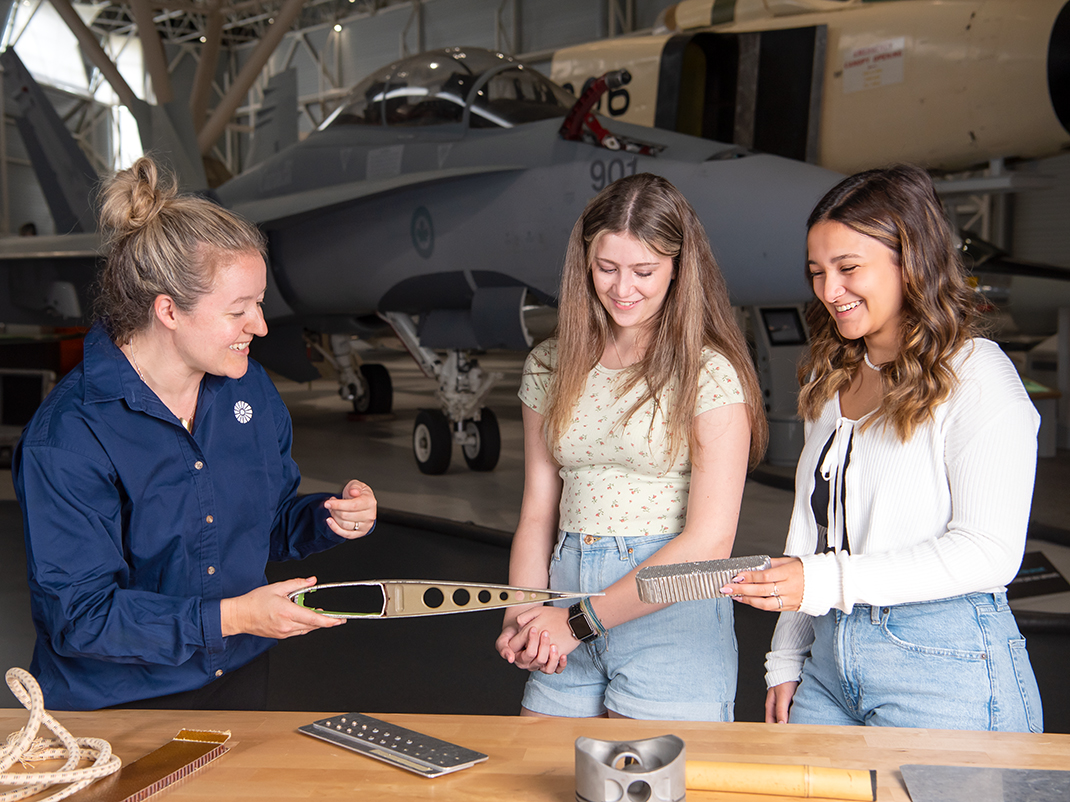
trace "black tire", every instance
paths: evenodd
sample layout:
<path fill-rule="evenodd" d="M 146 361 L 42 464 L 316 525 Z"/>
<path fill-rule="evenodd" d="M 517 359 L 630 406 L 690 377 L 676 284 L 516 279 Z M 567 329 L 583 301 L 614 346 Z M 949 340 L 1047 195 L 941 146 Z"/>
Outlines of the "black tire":
<path fill-rule="evenodd" d="M 367 388 L 367 393 L 362 396 L 354 395 L 353 406 L 355 412 L 359 414 L 386 414 L 392 411 L 392 382 L 388 369 L 382 364 L 361 364 L 360 370 Z"/>
<path fill-rule="evenodd" d="M 501 448 L 500 432 L 496 417 L 492 410 L 488 408 L 482 408 L 479 422 L 472 419 L 464 421 L 465 434 L 475 439 L 471 445 L 467 444 L 461 449 L 469 469 L 476 471 L 490 471 L 495 468 L 499 460 Z"/>
<path fill-rule="evenodd" d="M 431 409 L 421 409 L 416 416 L 413 433 L 413 453 L 419 469 L 423 474 L 434 475 L 442 474 L 448 469 L 452 454 L 453 438 L 448 419 L 442 411 Z"/>

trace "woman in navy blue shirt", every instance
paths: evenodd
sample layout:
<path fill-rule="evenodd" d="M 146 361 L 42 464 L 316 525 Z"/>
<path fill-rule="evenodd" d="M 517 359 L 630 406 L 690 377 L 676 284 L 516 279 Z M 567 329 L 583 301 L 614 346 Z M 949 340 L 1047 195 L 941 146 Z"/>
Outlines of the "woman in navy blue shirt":
<path fill-rule="evenodd" d="M 292 426 L 287 410 L 264 369 L 249 359 L 249 342 L 267 331 L 261 308 L 266 287 L 265 242 L 258 229 L 205 199 L 178 195 L 147 158 L 110 179 L 102 193 L 101 223 L 108 236 L 108 256 L 101 280 L 100 319 L 86 335 L 84 362 L 57 385 L 27 427 L 14 455 L 13 475 L 24 518 L 32 612 L 37 636 L 31 669 L 43 689 L 48 708 L 92 709 L 114 705 L 188 707 L 262 707 L 266 699 L 266 652 L 276 640 L 343 623 L 289 602 L 288 593 L 315 583 L 314 576 L 267 584 L 266 562 L 299 558 L 369 532 L 377 516 L 374 494 L 363 482 L 349 481 L 339 498 L 325 494 L 297 497 L 300 474 L 291 456 Z"/>

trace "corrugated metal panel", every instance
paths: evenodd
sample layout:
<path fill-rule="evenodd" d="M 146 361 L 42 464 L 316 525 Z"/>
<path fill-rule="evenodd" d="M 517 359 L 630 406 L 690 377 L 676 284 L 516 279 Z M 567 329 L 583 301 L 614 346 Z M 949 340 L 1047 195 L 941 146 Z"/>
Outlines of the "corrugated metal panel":
<path fill-rule="evenodd" d="M 1070 153 L 1016 165 L 1016 170 L 1054 177 L 1054 185 L 1048 189 L 1025 191 L 1014 196 L 1012 248 L 1014 255 L 1024 259 L 1070 268 Z"/>
<path fill-rule="evenodd" d="M 495 48 L 495 18 L 494 13 L 499 3 L 467 3 L 460 0 L 441 0 L 424 5 L 424 20 L 423 30 L 426 49 L 432 49 L 454 46 L 471 46 L 491 49 Z M 411 31 L 408 40 L 411 46 L 417 39 Z"/>
<path fill-rule="evenodd" d="M 38 235 L 49 235 L 57 233 L 49 209 L 32 168 L 22 165 L 10 164 L 8 168 L 8 184 L 11 207 L 10 220 L 10 233 L 15 234 L 23 224 L 30 222 L 34 223 Z M 9 129 L 9 137 L 13 135 L 17 138 L 18 134 Z"/>
<path fill-rule="evenodd" d="M 407 6 L 401 6 L 383 11 L 374 16 L 361 19 L 349 24 L 343 24 L 343 33 L 349 37 L 349 48 L 343 48 L 343 74 L 347 84 L 352 85 L 376 70 L 398 59 L 400 51 L 400 37 L 412 10 Z"/>

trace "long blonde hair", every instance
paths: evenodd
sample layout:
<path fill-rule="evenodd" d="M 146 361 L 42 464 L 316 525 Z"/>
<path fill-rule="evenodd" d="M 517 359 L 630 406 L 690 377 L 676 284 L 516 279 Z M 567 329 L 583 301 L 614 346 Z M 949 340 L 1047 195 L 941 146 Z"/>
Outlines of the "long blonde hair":
<path fill-rule="evenodd" d="M 119 345 L 150 324 L 155 298 L 161 294 L 171 297 L 181 311 L 190 312 L 201 297 L 211 291 L 216 269 L 225 255 L 252 251 L 266 256 L 266 240 L 254 225 L 203 197 L 179 194 L 174 176 L 160 170 L 150 158 L 141 157 L 129 169 L 118 172 L 105 183 L 101 195 L 101 226 L 106 236 L 107 257 L 99 282 L 96 313 L 106 321 L 110 337 Z"/>
<path fill-rule="evenodd" d="M 591 200 L 572 230 L 566 254 L 559 299 L 556 364 L 538 368 L 552 373 L 550 400 L 546 413 L 547 440 L 552 453 L 571 422 L 575 405 L 590 373 L 600 359 L 610 337 L 610 320 L 595 291 L 592 276 L 594 252 L 599 239 L 606 234 L 629 234 L 655 253 L 671 258 L 676 272 L 664 301 L 653 322 L 650 342 L 642 358 L 624 373 L 622 393 L 645 381 L 642 397 L 621 415 L 621 425 L 649 401 L 661 410 L 667 422 L 669 451 L 666 466 L 673 465 L 681 447 L 687 444 L 693 461 L 697 456 L 693 435 L 693 419 L 705 347 L 712 348 L 730 361 L 739 377 L 749 413 L 751 430 L 750 463 L 755 466 L 763 456 L 768 434 L 758 381 L 749 352 L 732 310 L 724 280 L 712 254 L 706 234 L 692 207 L 669 181 L 651 174 L 640 174 L 617 180 Z M 676 389 L 669 395 L 663 394 L 671 383 Z"/>
<path fill-rule="evenodd" d="M 863 429 L 879 419 L 891 424 L 901 441 L 908 441 L 918 425 L 931 418 L 935 407 L 947 399 L 957 380 L 951 364 L 955 354 L 975 332 L 977 297 L 968 285 L 959 252 L 954 245 L 951 227 L 928 174 L 916 166 L 901 165 L 866 171 L 847 178 L 827 193 L 810 215 L 807 230 L 824 221 L 838 222 L 885 245 L 894 252 L 902 275 L 903 303 L 900 315 L 901 348 L 893 362 L 882 368 L 881 376 L 886 388 L 878 411 L 863 424 Z M 864 340 L 844 340 L 824 305 L 815 300 L 807 311 L 811 338 L 810 352 L 800 365 L 799 413 L 805 420 L 816 420 L 825 404 L 840 391 L 848 387 L 863 362 L 866 346 Z"/>

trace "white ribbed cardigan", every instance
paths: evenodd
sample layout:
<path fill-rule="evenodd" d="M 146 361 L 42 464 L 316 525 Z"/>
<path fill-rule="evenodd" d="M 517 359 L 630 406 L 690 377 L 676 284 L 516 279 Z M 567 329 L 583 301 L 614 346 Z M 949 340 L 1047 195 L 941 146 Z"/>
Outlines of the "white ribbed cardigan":
<path fill-rule="evenodd" d="M 849 613 L 855 604 L 884 605 L 939 599 L 974 592 L 1000 592 L 1015 575 L 1022 557 L 1034 482 L 1039 418 L 1012 363 L 992 341 L 974 338 L 952 360 L 959 382 L 946 402 L 935 408 L 932 420 L 917 428 L 909 442 L 901 443 L 892 428 L 878 422 L 859 433 L 856 422 L 840 416 L 839 397 L 829 400 L 818 419 L 806 424 L 806 441 L 797 467 L 795 500 L 785 553 L 802 557 L 805 583 L 801 611 L 781 613 L 766 664 L 768 686 L 799 679 L 813 640 L 812 616 L 824 615 L 834 608 Z M 824 467 L 830 482 L 829 539 L 846 529 L 851 551 L 815 555 L 818 533 L 810 504 L 821 450 L 835 432 L 836 438 Z M 843 470 L 847 439 L 854 432 L 849 465 Z M 846 504 L 839 506 L 839 481 L 846 482 Z"/>

